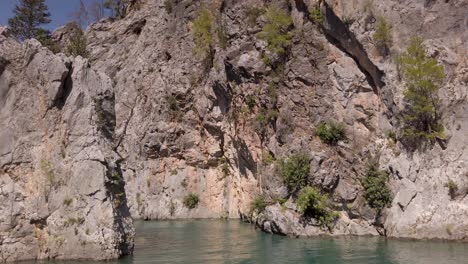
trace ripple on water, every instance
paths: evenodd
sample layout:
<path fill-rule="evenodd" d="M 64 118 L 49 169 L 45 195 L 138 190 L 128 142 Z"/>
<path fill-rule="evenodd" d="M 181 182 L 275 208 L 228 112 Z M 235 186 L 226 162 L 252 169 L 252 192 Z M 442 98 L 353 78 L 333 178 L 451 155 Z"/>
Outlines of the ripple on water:
<path fill-rule="evenodd" d="M 116 264 L 175 263 L 201 263 L 206 264 L 217 263 L 240 263 L 244 264 L 257 263 L 281 263 L 348 264 L 468 264 L 468 243 L 415 241 L 388 240 L 377 237 L 363 237 L 295 239 L 276 235 L 266 234 L 257 230 L 251 225 L 234 220 L 229 221 L 219 220 L 192 220 L 188 221 L 135 221 L 137 233 L 134 256 L 111 262 L 104 262 Z M 99 263 L 101 262 L 60 262 L 66 264 Z M 42 262 L 46 263 L 60 263 L 58 262 Z"/>

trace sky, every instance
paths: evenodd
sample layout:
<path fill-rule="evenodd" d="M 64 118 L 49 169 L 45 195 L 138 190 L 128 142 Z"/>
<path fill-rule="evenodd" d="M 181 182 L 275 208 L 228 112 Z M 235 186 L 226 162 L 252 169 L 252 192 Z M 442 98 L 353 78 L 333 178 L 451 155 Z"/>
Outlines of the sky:
<path fill-rule="evenodd" d="M 52 22 L 42 26 L 45 28 L 52 31 L 58 27 L 68 22 L 73 20 L 72 14 L 73 10 L 76 10 L 79 6 L 79 0 L 46 0 L 45 2 L 49 9 L 51 16 Z M 20 0 L 0 0 L 0 25 L 8 25 L 8 19 L 13 16 L 13 10 L 15 6 Z M 83 2 L 87 3 L 91 0 L 86 0 Z"/>

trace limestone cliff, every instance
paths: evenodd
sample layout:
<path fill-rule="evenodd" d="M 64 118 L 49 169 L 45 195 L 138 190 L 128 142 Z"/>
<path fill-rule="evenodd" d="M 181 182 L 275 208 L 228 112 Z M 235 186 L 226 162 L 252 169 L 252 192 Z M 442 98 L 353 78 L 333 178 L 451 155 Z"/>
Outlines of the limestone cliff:
<path fill-rule="evenodd" d="M 0 28 L 0 55 L 2 59 L 0 117 L 0 219 L 0 260 L 8 261 L 41 258 L 72 259 L 88 258 L 111 259 L 132 252 L 134 231 L 127 203 L 120 165 L 122 158 L 114 151 L 112 142 L 115 123 L 114 95 L 111 78 L 92 69 L 88 61 L 81 58 L 67 58 L 63 54 L 55 55 L 35 40 L 29 40 L 21 45 L 8 35 L 8 30 Z"/>
<path fill-rule="evenodd" d="M 90 60 L 52 54 L 33 40 L 20 44 L 8 37 L 8 30 L 2 29 L 0 39 L 0 198 L 0 259 L 7 260 L 34 258 L 112 258 L 131 252 L 133 231 L 130 217 L 148 219 L 246 217 L 253 198 L 262 193 L 272 201 L 290 199 L 284 203 L 272 203 L 258 216 L 249 219 L 265 231 L 297 236 L 366 234 L 399 237 L 467 240 L 468 230 L 468 171 L 467 58 L 466 53 L 468 4 L 464 1 L 311 0 L 272 1 L 289 13 L 293 20 L 291 45 L 281 67 L 272 67 L 263 57 L 269 56 L 265 42 L 257 36 L 266 20 L 260 13 L 252 18 L 252 9 L 270 6 L 271 1 L 184 1 L 138 1 L 123 19 L 106 19 L 92 25 L 86 31 Z M 444 66 L 446 77 L 439 94 L 446 138 L 421 151 L 409 151 L 401 142 L 385 137 L 386 130 L 399 131 L 404 85 L 392 56 L 382 57 L 371 40 L 379 15 L 392 23 L 393 44 L 389 53 L 397 56 L 406 46 L 410 37 L 417 34 L 423 37 L 431 56 Z M 331 230 L 304 223 L 273 164 L 265 162 L 266 153 L 274 159 L 282 159 L 301 151 L 311 157 L 308 182 L 330 195 L 334 209 L 341 215 Z M 390 172 L 389 185 L 393 193 L 393 203 L 379 214 L 366 204 L 360 180 L 370 158 L 378 158 L 381 169 Z M 202 7 L 209 7 L 218 29 L 208 63 L 193 56 L 192 24 Z M 313 134 L 318 125 L 328 119 L 345 123 L 347 138 L 334 146 L 325 145 Z M 197 192 L 201 201 L 195 209 L 183 205 L 184 196 Z M 309 11 L 319 4 L 323 21 L 318 23 L 310 18 Z M 459 189 L 451 197 L 446 184 L 451 179 Z"/>

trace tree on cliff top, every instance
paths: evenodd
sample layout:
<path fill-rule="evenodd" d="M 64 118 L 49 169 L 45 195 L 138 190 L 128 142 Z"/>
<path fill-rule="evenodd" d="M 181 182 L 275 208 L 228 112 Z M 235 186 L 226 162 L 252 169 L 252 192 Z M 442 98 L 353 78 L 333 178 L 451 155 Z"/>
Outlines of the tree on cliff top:
<path fill-rule="evenodd" d="M 20 40 L 25 40 L 25 39 L 42 37 L 48 35 L 49 35 L 49 31 L 40 27 L 43 24 L 47 24 L 51 22 L 50 16 L 47 5 L 43 2 L 46 0 L 20 0 L 19 3 L 15 7 L 14 12 L 15 16 L 9 19 L 8 23 L 12 33 Z"/>
<path fill-rule="evenodd" d="M 111 16 L 117 18 L 122 18 L 126 16 L 127 8 L 128 7 L 136 3 L 138 1 L 134 0 L 105 0 L 103 4 L 104 8 L 109 9 L 111 12 Z"/>

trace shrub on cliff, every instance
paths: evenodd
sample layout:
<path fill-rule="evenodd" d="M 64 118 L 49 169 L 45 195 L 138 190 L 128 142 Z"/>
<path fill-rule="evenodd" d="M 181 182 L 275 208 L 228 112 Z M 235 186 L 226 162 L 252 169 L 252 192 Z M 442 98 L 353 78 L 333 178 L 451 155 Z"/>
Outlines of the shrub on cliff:
<path fill-rule="evenodd" d="M 456 197 L 456 194 L 458 190 L 458 186 L 454 181 L 450 179 L 444 186 L 448 188 L 449 190 L 449 194 L 452 200 L 453 199 Z"/>
<path fill-rule="evenodd" d="M 309 18 L 311 19 L 313 23 L 317 24 L 321 24 L 323 20 L 323 17 L 320 10 L 320 7 L 317 6 L 309 10 Z"/>
<path fill-rule="evenodd" d="M 341 140 L 345 139 L 345 129 L 343 124 L 330 121 L 328 122 L 324 122 L 319 125 L 319 126 L 315 131 L 315 135 L 319 137 L 321 140 L 323 142 L 330 145 L 335 145 Z"/>
<path fill-rule="evenodd" d="M 376 30 L 372 37 L 375 44 L 381 54 L 381 55 L 386 56 L 388 55 L 393 42 L 392 35 L 392 30 L 391 25 L 387 23 L 387 22 L 383 16 L 381 16 L 377 18 L 377 23 Z"/>
<path fill-rule="evenodd" d="M 294 193 L 303 187 L 307 185 L 307 178 L 309 174 L 310 168 L 310 158 L 305 154 L 300 153 L 293 155 L 286 160 L 279 160 L 277 164 L 277 169 L 288 189 L 289 193 Z"/>
<path fill-rule="evenodd" d="M 268 50 L 274 54 L 281 55 L 285 53 L 287 48 L 290 44 L 292 36 L 289 31 L 292 24 L 292 19 L 287 13 L 287 12 L 274 5 L 270 5 L 266 10 L 265 16 L 266 22 L 258 36 L 260 39 L 265 40 L 268 44 Z"/>
<path fill-rule="evenodd" d="M 128 6 L 132 3 L 128 0 L 105 0 L 103 3 L 103 7 L 110 10 L 111 14 L 112 17 L 121 18 L 125 17 L 126 15 L 127 10 Z"/>
<path fill-rule="evenodd" d="M 183 201 L 183 203 L 188 209 L 192 209 L 196 207 L 198 205 L 199 201 L 199 197 L 198 195 L 194 193 L 191 193 L 185 197 Z"/>
<path fill-rule="evenodd" d="M 403 135 L 406 140 L 406 142 L 418 146 L 421 140 L 433 140 L 437 138 L 444 139 L 443 127 L 440 122 L 441 116 L 438 110 L 439 106 L 438 91 L 445 77 L 443 67 L 437 63 L 436 59 L 429 57 L 426 53 L 423 43 L 423 39 L 415 37 L 411 41 L 405 52 L 399 57 L 397 61 L 406 84 L 406 89 L 403 94 L 406 102 L 403 120 L 404 124 L 403 131 Z"/>
<path fill-rule="evenodd" d="M 89 57 L 89 53 L 87 49 L 87 41 L 82 30 L 79 30 L 78 32 L 71 37 L 66 49 L 66 54 L 69 56 L 74 56 L 72 57 L 81 56 L 84 58 L 88 58 Z"/>
<path fill-rule="evenodd" d="M 248 9 L 247 9 L 246 13 L 247 19 L 248 24 L 251 26 L 255 26 L 256 22 L 257 24 L 257 20 L 265 11 L 264 9 L 256 7 L 252 7 Z"/>
<path fill-rule="evenodd" d="M 250 214 L 254 214 L 254 213 L 258 214 L 264 211 L 268 204 L 267 203 L 264 195 L 258 195 L 250 204 Z"/>
<path fill-rule="evenodd" d="M 296 203 L 298 210 L 302 215 L 306 216 L 310 216 L 315 219 L 320 226 L 329 226 L 338 216 L 338 214 L 330 209 L 329 201 L 327 195 L 320 194 L 318 190 L 310 186 L 306 186 L 299 191 L 298 196 Z"/>
<path fill-rule="evenodd" d="M 195 45 L 193 49 L 193 53 L 198 59 L 202 59 L 204 60 L 212 56 L 212 46 L 213 36 L 212 32 L 213 26 L 213 17 L 211 13 L 207 8 L 202 8 L 197 17 L 193 22 L 192 33 L 193 40 Z"/>
<path fill-rule="evenodd" d="M 390 190 L 387 185 L 388 177 L 387 172 L 378 170 L 377 164 L 373 163 L 368 166 L 366 173 L 364 177 L 361 181 L 361 183 L 364 188 L 364 196 L 367 201 L 369 206 L 379 211 L 389 204 L 392 200 L 392 194 Z"/>

